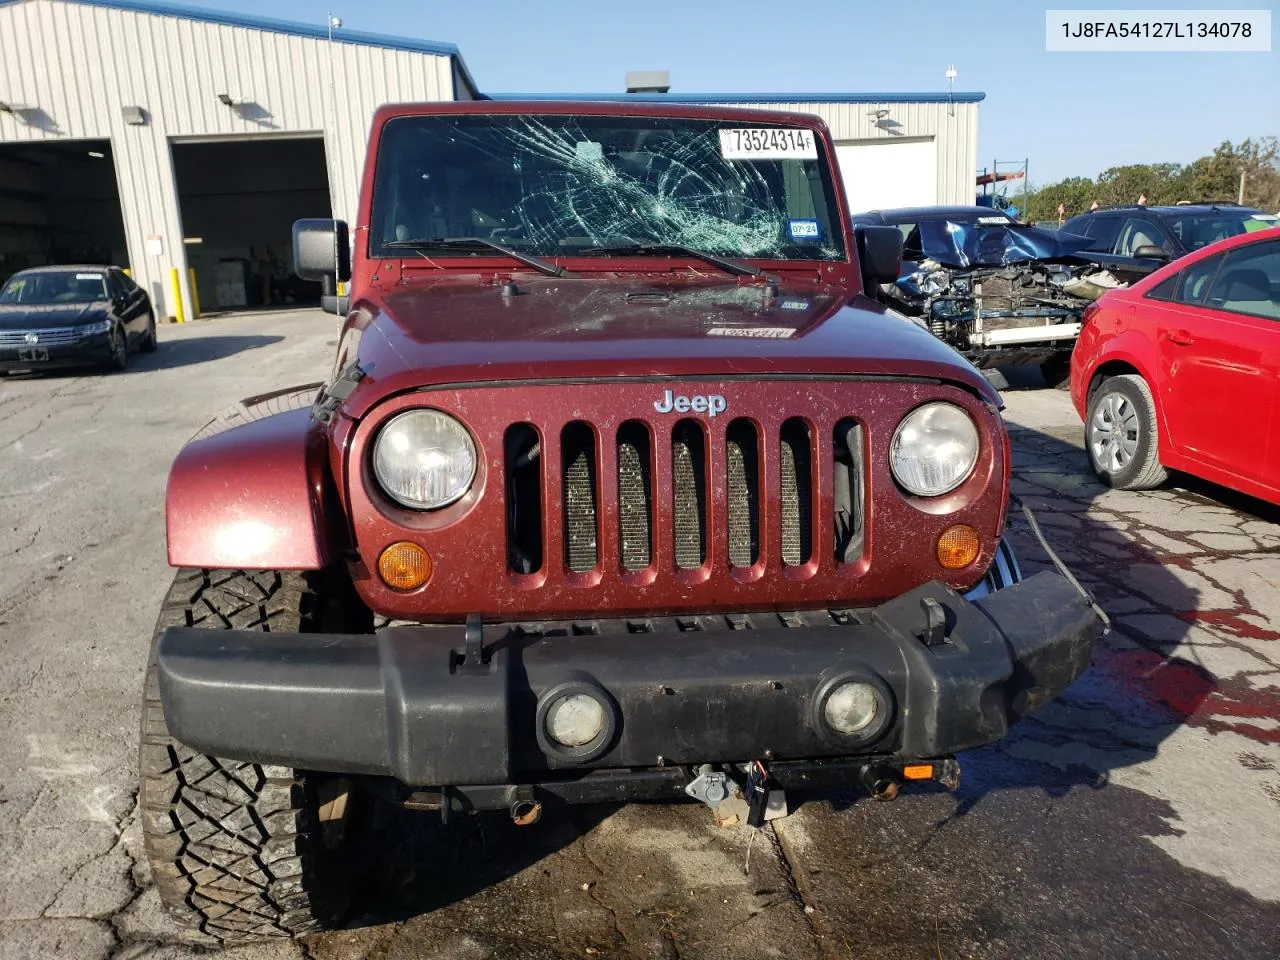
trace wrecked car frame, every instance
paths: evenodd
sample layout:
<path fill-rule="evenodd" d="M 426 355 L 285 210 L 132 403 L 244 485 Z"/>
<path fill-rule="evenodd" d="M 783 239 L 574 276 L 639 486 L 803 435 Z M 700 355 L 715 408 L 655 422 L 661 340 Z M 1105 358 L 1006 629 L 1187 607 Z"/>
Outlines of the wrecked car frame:
<path fill-rule="evenodd" d="M 897 310 L 911 316 L 982 369 L 1024 363 L 1041 363 L 1047 378 L 1057 382 L 1066 377 L 1066 361 L 1080 330 L 1080 317 L 1087 306 L 1106 291 L 1120 285 L 1113 276 L 1080 253 L 1091 243 L 1088 238 L 1026 226 L 992 211 L 974 207 L 973 214 L 941 209 L 934 215 L 918 211 L 911 220 L 895 219 L 894 211 L 883 211 L 874 222 L 866 214 L 854 218 L 855 223 L 881 222 L 898 225 L 905 231 L 902 276 L 880 288 L 882 298 Z"/>

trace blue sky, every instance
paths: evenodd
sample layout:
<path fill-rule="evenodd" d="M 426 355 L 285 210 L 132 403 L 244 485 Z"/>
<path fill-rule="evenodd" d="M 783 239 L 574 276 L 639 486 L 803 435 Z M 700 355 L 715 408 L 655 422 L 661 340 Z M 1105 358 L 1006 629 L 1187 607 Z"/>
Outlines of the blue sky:
<path fill-rule="evenodd" d="M 1032 182 L 1043 183 L 1073 175 L 1093 176 L 1109 166 L 1140 162 L 1186 162 L 1206 153 L 1221 141 L 1280 134 L 1280 50 L 1273 0 L 1147 4 L 1164 8 L 1273 8 L 1273 40 L 1271 53 L 1046 53 L 1044 31 L 1046 8 L 1133 9 L 1142 3 L 986 2 L 811 0 L 737 0 L 733 2 L 577 0 L 445 2 L 441 0 L 261 0 L 194 0 L 192 4 L 321 24 L 330 9 L 351 29 L 456 42 L 482 91 L 592 92 L 621 90 L 627 69 L 668 69 L 679 92 L 945 91 L 944 69 L 953 62 L 958 70 L 956 89 L 986 91 L 980 111 L 980 164 L 1029 158 Z"/>

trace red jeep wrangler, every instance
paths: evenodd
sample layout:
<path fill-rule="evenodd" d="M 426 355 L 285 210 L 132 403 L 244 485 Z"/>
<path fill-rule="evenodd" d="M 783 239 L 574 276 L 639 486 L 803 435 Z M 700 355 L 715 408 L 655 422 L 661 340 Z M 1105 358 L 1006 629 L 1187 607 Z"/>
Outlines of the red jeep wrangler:
<path fill-rule="evenodd" d="M 168 904 L 217 939 L 293 934 L 337 921 L 352 879 L 353 822 L 374 798 L 448 816 L 496 808 L 529 823 L 548 805 L 694 796 L 725 821 L 757 824 L 774 813 L 785 789 L 860 782 L 887 799 L 907 780 L 957 781 L 955 753 L 1000 739 L 1011 724 L 1064 689 L 1087 666 L 1099 623 L 1085 594 L 1056 572 L 1021 579 L 1001 538 L 1009 500 L 1009 443 L 993 388 L 951 348 L 862 294 L 897 277 L 902 244 L 895 228 L 852 229 L 828 131 L 814 116 L 636 103 L 471 102 L 385 107 L 374 118 L 353 243 L 343 222 L 303 220 L 295 228 L 296 271 L 328 285 L 327 307 L 345 316 L 333 374 L 324 384 L 251 398 L 208 426 L 179 454 L 168 481 L 168 559 L 180 569 L 160 616 L 145 692 L 140 763 L 143 824 L 156 883 Z"/>

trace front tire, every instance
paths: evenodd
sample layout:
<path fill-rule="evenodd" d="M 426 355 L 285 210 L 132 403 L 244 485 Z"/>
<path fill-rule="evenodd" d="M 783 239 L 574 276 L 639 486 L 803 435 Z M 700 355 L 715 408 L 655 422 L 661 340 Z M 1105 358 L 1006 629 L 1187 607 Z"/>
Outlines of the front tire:
<path fill-rule="evenodd" d="M 111 351 L 108 363 L 108 369 L 113 372 L 124 372 L 128 366 L 129 357 L 127 332 L 122 325 L 117 325 L 113 331 L 110 346 Z"/>
<path fill-rule="evenodd" d="M 146 677 L 141 719 L 139 804 L 146 851 L 156 887 L 172 915 L 217 942 L 230 942 L 292 936 L 334 925 L 345 911 L 355 880 L 350 821 L 353 796 L 343 780 L 280 766 L 209 757 L 173 739 L 167 730 L 158 688 L 154 646 Z M 168 627 L 278 631 L 315 629 L 316 597 L 301 573 L 181 570 L 165 600 L 156 629 L 156 638 Z M 345 815 L 334 823 L 335 797 Z"/>
<path fill-rule="evenodd" d="M 1153 397 L 1145 380 L 1138 375 L 1127 374 L 1108 378 L 1097 385 L 1090 396 L 1085 427 L 1085 446 L 1093 470 L 1102 482 L 1115 489 L 1140 490 L 1155 488 L 1167 480 L 1167 472 L 1158 460 L 1158 427 Z"/>
<path fill-rule="evenodd" d="M 152 353 L 156 351 L 158 346 L 157 327 L 154 314 L 148 315 L 148 327 L 139 349 L 143 353 Z"/>

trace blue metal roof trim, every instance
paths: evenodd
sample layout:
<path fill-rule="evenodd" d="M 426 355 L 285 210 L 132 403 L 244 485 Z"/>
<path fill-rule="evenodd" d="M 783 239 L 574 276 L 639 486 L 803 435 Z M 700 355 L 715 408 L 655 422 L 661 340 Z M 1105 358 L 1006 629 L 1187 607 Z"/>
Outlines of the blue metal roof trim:
<path fill-rule="evenodd" d="M 168 16 L 293 35 L 316 39 L 328 39 L 328 31 L 326 26 L 160 2 L 153 0 L 64 0 L 71 2 L 163 16 Z M 459 49 L 455 44 L 387 35 L 367 33 L 343 29 L 333 34 L 333 41 L 453 57 L 461 61 Z M 469 75 L 463 65 L 463 72 L 469 81 Z M 0 0 L 1 5 L 12 0 Z"/>
<path fill-rule="evenodd" d="M 986 92 L 926 93 L 832 93 L 799 92 L 795 93 L 595 93 L 497 93 L 484 95 L 484 99 L 503 101 L 514 100 L 584 102 L 656 102 L 684 104 L 789 103 L 975 103 L 985 100 Z"/>

